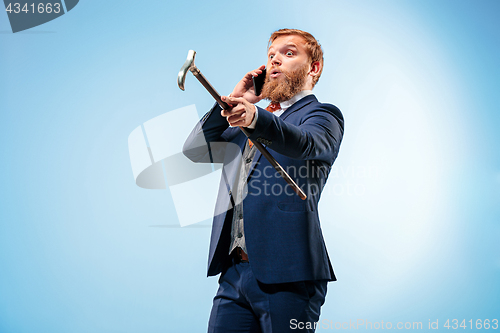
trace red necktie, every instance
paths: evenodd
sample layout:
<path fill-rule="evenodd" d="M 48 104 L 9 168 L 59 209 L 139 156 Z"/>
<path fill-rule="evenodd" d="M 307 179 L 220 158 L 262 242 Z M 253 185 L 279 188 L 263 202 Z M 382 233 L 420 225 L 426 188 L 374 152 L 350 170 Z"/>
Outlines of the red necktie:
<path fill-rule="evenodd" d="M 281 108 L 280 103 L 271 102 L 266 109 L 266 110 L 270 112 L 274 112 L 280 110 Z"/>
<path fill-rule="evenodd" d="M 281 109 L 280 103 L 271 102 L 265 110 L 270 111 L 268 112 L 273 112 L 277 111 Z M 248 140 L 250 149 L 253 145 L 253 144 L 251 140 Z"/>

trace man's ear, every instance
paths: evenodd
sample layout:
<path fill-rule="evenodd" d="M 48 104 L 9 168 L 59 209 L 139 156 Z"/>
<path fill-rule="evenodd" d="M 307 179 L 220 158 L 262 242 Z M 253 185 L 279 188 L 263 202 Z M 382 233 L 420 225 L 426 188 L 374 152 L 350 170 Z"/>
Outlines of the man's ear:
<path fill-rule="evenodd" d="M 320 73 L 321 69 L 321 63 L 318 61 L 314 61 L 316 62 L 312 62 L 311 67 L 309 74 L 309 75 L 313 76 L 317 76 Z"/>

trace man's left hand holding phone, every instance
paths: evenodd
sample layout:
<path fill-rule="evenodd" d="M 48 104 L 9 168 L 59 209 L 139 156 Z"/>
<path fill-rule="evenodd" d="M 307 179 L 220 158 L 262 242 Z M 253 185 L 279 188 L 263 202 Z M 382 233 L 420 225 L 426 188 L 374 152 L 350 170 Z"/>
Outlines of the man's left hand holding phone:
<path fill-rule="evenodd" d="M 265 76 L 265 65 L 263 65 L 258 68 L 249 72 L 238 82 L 233 91 L 229 96 L 221 96 L 222 100 L 232 106 L 232 108 L 228 110 L 222 110 L 220 114 L 226 118 L 230 126 L 235 127 L 247 127 L 252 128 L 255 126 L 256 114 L 256 107 L 254 104 L 258 102 L 262 99 L 261 92 Z M 259 89 L 260 86 L 260 90 L 258 95 L 256 95 L 255 88 Z"/>

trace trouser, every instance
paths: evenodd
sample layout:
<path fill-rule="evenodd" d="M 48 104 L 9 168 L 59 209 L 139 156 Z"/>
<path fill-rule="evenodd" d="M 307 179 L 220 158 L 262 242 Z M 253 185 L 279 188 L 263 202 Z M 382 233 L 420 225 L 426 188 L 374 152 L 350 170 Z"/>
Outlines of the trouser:
<path fill-rule="evenodd" d="M 243 262 L 233 259 L 233 263 L 221 276 L 219 280 L 219 288 L 215 297 L 209 321 L 208 333 L 223 333 L 236 332 L 255 333 L 259 332 L 266 333 L 297 332 L 315 332 L 315 323 L 319 322 L 320 308 L 324 304 L 327 288 L 327 281 L 305 281 L 275 284 L 264 284 L 258 281 L 254 276 L 249 262 Z"/>

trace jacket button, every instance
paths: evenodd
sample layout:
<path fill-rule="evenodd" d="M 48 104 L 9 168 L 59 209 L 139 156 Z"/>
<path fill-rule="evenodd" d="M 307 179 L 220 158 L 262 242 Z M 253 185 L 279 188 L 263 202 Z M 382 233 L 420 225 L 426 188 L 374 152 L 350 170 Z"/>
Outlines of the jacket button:
<path fill-rule="evenodd" d="M 232 191 L 231 191 L 228 192 L 230 197 L 232 195 Z"/>
<path fill-rule="evenodd" d="M 242 238 L 243 234 L 242 233 L 238 233 L 237 237 L 240 238 Z"/>

